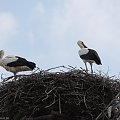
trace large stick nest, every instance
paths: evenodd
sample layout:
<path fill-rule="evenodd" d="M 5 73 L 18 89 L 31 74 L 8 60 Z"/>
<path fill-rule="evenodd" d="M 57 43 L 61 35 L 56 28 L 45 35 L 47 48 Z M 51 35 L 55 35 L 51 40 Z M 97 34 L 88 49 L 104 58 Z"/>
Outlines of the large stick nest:
<path fill-rule="evenodd" d="M 104 75 L 93 73 L 95 74 L 89 74 L 84 71 L 85 70 L 79 70 L 74 68 L 70 68 L 67 72 L 62 71 L 62 72 L 39 71 L 31 74 L 32 75 L 19 75 L 15 77 L 11 77 L 4 80 L 0 87 L 0 115 L 1 117 L 5 117 L 6 115 L 6 119 L 15 120 L 95 120 L 95 119 L 107 106 L 113 98 L 117 95 L 120 90 L 120 85 L 119 80 L 112 78 L 105 74 Z M 104 120 L 108 120 L 107 114 L 106 116 L 105 114 L 101 120 L 104 118 Z"/>

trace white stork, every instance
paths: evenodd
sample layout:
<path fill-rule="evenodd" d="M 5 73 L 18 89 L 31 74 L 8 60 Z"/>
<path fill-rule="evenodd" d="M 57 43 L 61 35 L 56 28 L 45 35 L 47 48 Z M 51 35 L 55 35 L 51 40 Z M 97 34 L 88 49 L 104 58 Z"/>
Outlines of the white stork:
<path fill-rule="evenodd" d="M 26 71 L 33 70 L 36 66 L 36 64 L 32 62 L 28 61 L 24 58 L 17 56 L 10 55 L 3 58 L 4 54 L 4 51 L 2 50 L 0 50 L 0 66 L 1 66 L 7 70 L 8 71 L 12 72 L 14 75 L 14 76 L 18 73 L 16 72 Z"/>
<path fill-rule="evenodd" d="M 92 64 L 95 63 L 98 65 L 102 65 L 101 62 L 100 57 L 99 57 L 97 52 L 95 50 L 91 49 L 90 49 L 81 41 L 79 41 L 77 42 L 78 46 L 82 49 L 78 51 L 80 52 L 78 52 L 80 57 L 83 61 L 84 62 L 86 67 L 86 71 L 88 71 L 87 65 L 87 61 L 90 65 L 91 67 L 91 73 L 93 73 Z"/>

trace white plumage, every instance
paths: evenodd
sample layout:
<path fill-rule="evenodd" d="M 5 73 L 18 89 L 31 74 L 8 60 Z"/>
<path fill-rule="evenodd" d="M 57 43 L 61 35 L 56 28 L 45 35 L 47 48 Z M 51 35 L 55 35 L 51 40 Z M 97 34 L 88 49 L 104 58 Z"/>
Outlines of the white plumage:
<path fill-rule="evenodd" d="M 10 55 L 8 56 L 7 56 L 3 59 L 2 60 L 3 64 L 6 65 L 9 63 L 14 62 L 19 59 L 15 57 L 16 56 Z"/>
<path fill-rule="evenodd" d="M 86 71 L 88 71 L 87 65 L 87 61 L 90 65 L 91 67 L 91 71 L 93 74 L 92 64 L 95 63 L 98 65 L 101 65 L 101 61 L 99 56 L 98 55 L 98 54 L 95 50 L 91 49 L 90 49 L 81 41 L 79 41 L 77 42 L 78 46 L 82 49 L 78 51 L 80 52 L 78 52 L 80 57 L 83 61 L 84 62 L 86 67 Z"/>
<path fill-rule="evenodd" d="M 36 66 L 36 64 L 32 62 L 28 61 L 24 58 L 18 56 L 10 55 L 3 58 L 4 54 L 4 52 L 2 49 L 0 52 L 0 66 L 1 66 L 6 69 L 6 70 L 11 72 L 15 75 L 18 73 L 16 72 L 26 71 L 33 70 Z"/>
<path fill-rule="evenodd" d="M 88 48 L 84 48 L 84 49 L 79 50 L 79 54 L 80 56 L 88 53 L 89 52 Z"/>

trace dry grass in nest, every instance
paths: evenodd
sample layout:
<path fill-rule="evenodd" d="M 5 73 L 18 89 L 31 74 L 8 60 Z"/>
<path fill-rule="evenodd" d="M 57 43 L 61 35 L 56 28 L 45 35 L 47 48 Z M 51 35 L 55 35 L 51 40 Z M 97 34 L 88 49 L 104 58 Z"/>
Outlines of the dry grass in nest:
<path fill-rule="evenodd" d="M 117 95 L 120 90 L 120 85 L 119 81 L 106 75 L 96 74 L 97 73 L 91 74 L 93 75 L 86 73 L 83 69 L 79 70 L 75 68 L 69 67 L 67 68 L 70 69 L 66 72 L 63 71 L 59 72 L 50 72 L 51 69 L 50 69 L 46 71 L 35 71 L 37 72 L 30 74 L 32 75 L 19 75 L 14 78 L 12 77 L 5 79 L 0 88 L 0 113 L 1 117 L 7 117 L 7 119 L 14 120 L 69 120 L 95 120 L 98 115 L 104 110 L 113 98 Z M 104 114 L 101 119 L 108 120 L 108 117 Z M 64 66 L 61 67 L 65 68 Z"/>

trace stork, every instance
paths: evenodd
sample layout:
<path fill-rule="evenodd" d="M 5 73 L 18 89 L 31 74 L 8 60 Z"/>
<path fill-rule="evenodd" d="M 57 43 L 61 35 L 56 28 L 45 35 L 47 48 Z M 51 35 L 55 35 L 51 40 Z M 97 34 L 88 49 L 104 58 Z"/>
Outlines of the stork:
<path fill-rule="evenodd" d="M 27 60 L 24 58 L 18 56 L 10 55 L 7 56 L 3 58 L 4 54 L 4 51 L 2 50 L 0 50 L 0 66 L 1 66 L 7 70 L 8 71 L 13 73 L 14 75 L 15 76 L 18 72 L 25 71 L 33 70 L 36 66 L 36 64 Z"/>
<path fill-rule="evenodd" d="M 90 65 L 91 67 L 91 73 L 93 73 L 93 71 L 92 67 L 93 63 L 96 63 L 98 65 L 102 65 L 100 58 L 98 54 L 95 50 L 91 49 L 90 49 L 81 41 L 79 41 L 77 42 L 78 46 L 82 49 L 78 51 L 80 52 L 78 52 L 80 57 L 83 61 L 85 63 L 86 71 L 88 71 L 87 65 L 87 61 Z"/>

